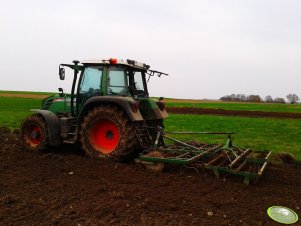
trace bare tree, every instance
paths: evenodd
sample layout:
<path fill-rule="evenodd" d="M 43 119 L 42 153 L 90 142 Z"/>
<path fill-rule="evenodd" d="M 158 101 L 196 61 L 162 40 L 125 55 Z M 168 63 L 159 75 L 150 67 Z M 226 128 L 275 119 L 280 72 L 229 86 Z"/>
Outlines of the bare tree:
<path fill-rule="evenodd" d="M 288 94 L 286 97 L 288 101 L 292 104 L 293 104 L 297 103 L 300 99 L 299 98 L 296 94 Z"/>
<path fill-rule="evenodd" d="M 260 96 L 258 95 L 251 95 L 247 96 L 244 94 L 230 94 L 232 95 L 227 95 L 220 98 L 220 100 L 225 101 L 242 102 L 262 102 L 262 100 Z"/>
<path fill-rule="evenodd" d="M 278 97 L 274 99 L 274 103 L 280 103 L 285 104 L 286 103 L 284 98 L 280 98 Z"/>
<path fill-rule="evenodd" d="M 265 97 L 265 102 L 268 103 L 273 103 L 273 98 L 269 95 Z"/>
<path fill-rule="evenodd" d="M 247 97 L 247 102 L 258 102 L 256 103 L 262 102 L 262 100 L 260 96 L 258 95 L 250 95 L 248 96 Z"/>

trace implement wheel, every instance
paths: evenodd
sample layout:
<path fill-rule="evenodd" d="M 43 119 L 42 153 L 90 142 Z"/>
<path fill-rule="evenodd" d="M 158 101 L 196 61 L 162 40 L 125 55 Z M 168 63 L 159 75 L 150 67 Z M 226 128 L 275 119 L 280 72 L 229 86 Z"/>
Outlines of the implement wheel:
<path fill-rule="evenodd" d="M 145 164 L 147 170 L 149 170 L 155 172 L 160 172 L 162 171 L 164 167 L 164 163 L 162 162 L 153 162 L 150 164 Z M 164 157 L 162 153 L 158 151 L 152 151 L 148 153 L 144 156 L 151 157 L 162 158 Z"/>
<path fill-rule="evenodd" d="M 32 151 L 38 151 L 46 148 L 49 143 L 48 134 L 48 130 L 46 124 L 44 120 L 41 116 L 37 115 L 31 115 L 26 118 L 22 123 L 20 131 L 20 141 L 22 146 L 25 150 Z"/>
<path fill-rule="evenodd" d="M 130 157 L 135 153 L 136 143 L 136 134 L 134 126 L 132 122 L 128 118 L 123 111 L 118 108 L 114 106 L 100 106 L 91 111 L 84 119 L 81 129 L 81 140 L 82 146 L 84 150 L 89 157 L 100 158 L 112 158 L 117 161 L 122 161 L 126 160 Z"/>

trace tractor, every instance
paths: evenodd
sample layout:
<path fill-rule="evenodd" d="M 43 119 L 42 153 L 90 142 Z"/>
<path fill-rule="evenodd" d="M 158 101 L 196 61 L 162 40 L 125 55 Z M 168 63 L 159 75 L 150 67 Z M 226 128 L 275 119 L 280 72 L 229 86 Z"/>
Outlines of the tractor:
<path fill-rule="evenodd" d="M 97 158 L 111 158 L 117 161 L 123 161 L 136 154 L 151 147 L 156 139 L 158 128 L 164 128 L 163 119 L 168 117 L 164 103 L 161 98 L 157 102 L 149 97 L 147 83 L 151 76 L 158 75 L 159 77 L 166 74 L 162 72 L 151 70 L 149 65 L 132 60 L 124 60 L 112 58 L 101 60 L 80 62 L 74 59 L 73 64 L 59 64 L 59 76 L 61 80 L 65 80 L 65 68 L 69 68 L 73 70 L 74 77 L 72 85 L 71 94 L 66 94 L 62 88 L 59 88 L 59 93 L 51 96 L 43 100 L 41 109 L 37 110 L 31 110 L 36 112 L 29 116 L 22 122 L 20 130 L 20 139 L 22 147 L 26 150 L 37 151 L 44 149 L 50 146 L 56 146 L 64 143 L 81 144 L 82 148 L 85 152 L 87 156 Z M 159 137 L 159 145 L 164 143 L 163 138 Z"/>
<path fill-rule="evenodd" d="M 194 169 L 201 167 L 212 170 L 217 177 L 226 174 L 242 176 L 246 184 L 252 182 L 256 183 L 266 168 L 272 151 L 255 151 L 248 148 L 241 148 L 234 145 L 231 137 L 233 132 L 169 132 L 164 129 L 163 119 L 168 117 L 163 99 L 156 101 L 149 97 L 147 85 L 150 78 L 155 75 L 159 76 L 168 74 L 150 69 L 150 66 L 133 60 L 122 60 L 111 58 L 107 60 L 91 61 L 73 61 L 73 64 L 59 64 L 59 76 L 61 80 L 65 80 L 65 68 L 71 68 L 74 73 L 71 94 L 65 94 L 62 88 L 59 88 L 59 93 L 42 100 L 42 108 L 26 118 L 22 123 L 20 131 L 20 140 L 24 149 L 31 151 L 38 151 L 53 146 L 69 143 L 76 145 L 80 144 L 88 157 L 97 158 L 109 158 L 116 161 L 134 160 L 138 163 L 144 164 L 146 168 L 156 172 L 161 171 L 165 164 L 171 164 L 184 165 Z M 173 138 L 169 134 L 183 135 L 187 134 L 194 135 L 227 135 L 226 144 L 191 144 Z M 165 139 L 175 144 L 164 145 Z"/>

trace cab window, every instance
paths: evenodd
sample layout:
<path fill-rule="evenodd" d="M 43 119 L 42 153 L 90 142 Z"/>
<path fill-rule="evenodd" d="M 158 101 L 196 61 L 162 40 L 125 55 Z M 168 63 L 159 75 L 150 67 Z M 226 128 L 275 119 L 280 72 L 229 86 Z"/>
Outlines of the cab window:
<path fill-rule="evenodd" d="M 87 67 L 84 72 L 83 78 L 81 82 L 80 88 L 79 92 L 83 94 L 85 93 L 96 94 L 100 94 L 101 90 L 101 84 L 102 72 L 102 68 L 99 68 Z"/>
<path fill-rule="evenodd" d="M 110 67 L 108 70 L 108 88 L 107 93 L 110 95 L 128 95 L 128 83 L 126 71 L 122 68 L 116 67 Z"/>

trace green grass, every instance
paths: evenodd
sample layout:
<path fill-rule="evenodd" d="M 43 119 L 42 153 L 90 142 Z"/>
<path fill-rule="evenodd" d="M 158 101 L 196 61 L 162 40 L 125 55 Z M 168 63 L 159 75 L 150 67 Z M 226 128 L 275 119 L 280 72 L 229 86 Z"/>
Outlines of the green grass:
<path fill-rule="evenodd" d="M 251 148 L 255 150 L 270 150 L 274 152 L 287 152 L 293 154 L 296 159 L 301 160 L 301 141 L 300 137 L 301 131 L 301 120 L 287 119 L 254 118 L 246 117 L 195 115 L 176 115 L 174 114 L 165 120 L 166 131 L 191 131 L 234 132 L 233 139 L 235 145 L 248 148 Z M 226 139 L 226 135 L 176 135 L 177 138 L 189 140 L 193 140 L 206 143 L 223 143 Z"/>
<path fill-rule="evenodd" d="M 0 127 L 17 128 L 18 128 L 21 122 L 27 115 L 31 114 L 33 113 L 28 110 L 33 109 L 40 109 L 42 100 L 40 99 L 21 98 L 11 97 L 1 97 L 0 95 Z"/>
<path fill-rule="evenodd" d="M 167 107 L 190 107 L 205 108 L 214 109 L 237 110 L 257 111 L 276 112 L 300 113 L 301 113 L 301 104 L 279 104 L 257 103 L 245 103 L 227 102 L 199 100 L 183 100 L 179 99 L 165 98 Z M 55 93 L 47 92 L 43 92 L 21 91 L 1 91 L 0 89 L 0 94 L 23 94 L 52 95 Z M 153 97 L 154 100 L 157 100 L 158 98 Z"/>
<path fill-rule="evenodd" d="M 0 90 L 0 94 L 29 94 L 44 95 L 52 95 L 55 93 L 49 92 L 41 92 L 25 91 L 8 91 Z"/>
<path fill-rule="evenodd" d="M 281 119 L 261 118 L 222 116 L 194 115 L 181 115 L 171 114 L 170 117 L 165 120 L 166 130 L 169 131 L 212 131 L 235 132 L 233 142 L 238 146 L 251 148 L 255 150 L 271 150 L 274 152 L 287 152 L 292 154 L 299 160 L 301 160 L 301 141 L 300 137 L 301 131 L 301 119 Z M 21 121 L 28 115 L 33 113 L 28 110 L 33 109 L 38 109 L 41 105 L 41 99 L 37 99 L 9 97 L 0 97 L 0 127 L 19 128 Z M 226 135 L 188 135 L 186 136 L 176 136 L 179 138 L 189 140 L 194 140 L 207 143 L 225 143 Z"/>
<path fill-rule="evenodd" d="M 301 113 L 301 104 L 279 104 L 257 103 L 244 103 L 222 102 L 202 102 L 198 103 L 180 102 L 168 102 L 167 100 L 167 104 L 166 102 L 167 107 L 188 107 L 207 108 L 216 109 L 235 110 L 239 110 L 256 111 L 277 112 L 290 112 Z"/>

